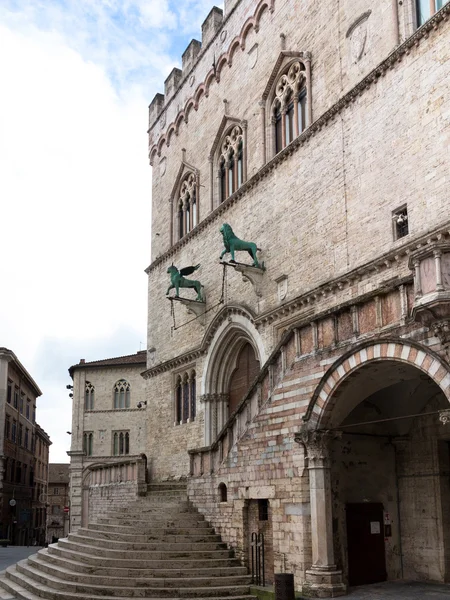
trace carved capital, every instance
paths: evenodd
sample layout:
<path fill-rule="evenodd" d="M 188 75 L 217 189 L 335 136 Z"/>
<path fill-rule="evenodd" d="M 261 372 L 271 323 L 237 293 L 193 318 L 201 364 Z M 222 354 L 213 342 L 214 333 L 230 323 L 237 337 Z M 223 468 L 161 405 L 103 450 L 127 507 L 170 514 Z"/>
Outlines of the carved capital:
<path fill-rule="evenodd" d="M 306 451 L 309 464 L 308 463 L 309 468 L 314 468 L 318 466 L 323 466 L 329 462 L 331 442 L 335 439 L 341 437 L 342 433 L 338 431 L 318 430 L 312 430 L 305 427 L 296 433 L 294 438 L 296 442 L 303 445 Z"/>
<path fill-rule="evenodd" d="M 228 400 L 228 394 L 224 393 L 208 393 L 210 394 L 205 394 L 200 397 L 200 402 L 205 403 L 211 403 L 215 404 L 221 402 L 227 402 Z"/>
<path fill-rule="evenodd" d="M 450 344 L 450 319 L 446 319 L 448 320 L 443 320 L 432 323 L 432 329 L 435 336 L 438 337 L 440 341 L 443 346 Z"/>

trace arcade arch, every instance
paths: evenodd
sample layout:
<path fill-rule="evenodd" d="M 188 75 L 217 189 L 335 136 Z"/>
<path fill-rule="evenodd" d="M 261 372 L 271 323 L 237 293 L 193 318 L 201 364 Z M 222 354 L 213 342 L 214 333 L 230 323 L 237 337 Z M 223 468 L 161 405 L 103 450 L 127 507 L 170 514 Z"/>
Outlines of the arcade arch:
<path fill-rule="evenodd" d="M 450 376 L 448 366 L 439 356 L 416 344 L 393 341 L 388 343 L 367 345 L 343 357 L 332 366 L 319 385 L 313 397 L 309 413 L 310 421 L 296 439 L 305 445 L 310 479 L 313 561 L 309 582 L 314 585 L 314 573 L 324 570 L 335 574 L 341 570 L 343 579 L 352 586 L 400 578 L 442 582 L 450 580 L 450 429 L 441 423 L 440 415 L 449 409 Z M 328 585 L 338 586 L 336 579 Z"/>
<path fill-rule="evenodd" d="M 266 359 L 265 352 L 261 338 L 246 312 L 242 311 L 238 313 L 229 313 L 217 329 L 210 344 L 205 363 L 202 380 L 202 400 L 205 404 L 205 442 L 208 446 L 214 441 L 229 417 L 235 410 L 259 372 Z"/>

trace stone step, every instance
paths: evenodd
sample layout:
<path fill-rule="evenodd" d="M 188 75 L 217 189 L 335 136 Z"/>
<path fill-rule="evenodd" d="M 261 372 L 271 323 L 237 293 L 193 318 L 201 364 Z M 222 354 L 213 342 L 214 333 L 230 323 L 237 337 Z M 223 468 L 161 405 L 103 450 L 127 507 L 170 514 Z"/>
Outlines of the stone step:
<path fill-rule="evenodd" d="M 42 586 L 53 592 L 50 597 L 55 600 L 65 597 L 69 594 L 99 596 L 103 597 L 124 598 L 144 597 L 151 598 L 186 598 L 223 597 L 249 595 L 249 584 L 241 585 L 197 587 L 190 586 L 163 587 L 138 586 L 134 587 L 127 586 L 121 587 L 110 586 L 105 583 L 98 585 L 63 580 L 46 574 L 28 565 L 26 561 L 21 561 L 13 568 L 6 568 L 6 578 L 14 581 L 28 590 L 41 596 Z"/>
<path fill-rule="evenodd" d="M 108 558 L 116 558 L 120 556 L 124 556 L 124 551 L 128 558 L 139 558 L 150 560 L 169 560 L 178 559 L 207 560 L 211 557 L 216 558 L 225 558 L 229 557 L 231 552 L 225 548 L 210 550 L 148 550 L 135 550 L 115 549 L 101 547 L 79 543 L 69 540 L 63 539 L 58 541 L 58 545 L 64 548 L 81 551 L 85 553 Z"/>
<path fill-rule="evenodd" d="M 0 585 L 2 585 L 6 593 L 10 593 L 15 599 L 24 600 L 40 600 L 44 599 L 53 600 L 93 600 L 93 596 L 89 594 L 61 592 L 57 593 L 51 588 L 43 585 L 39 585 L 39 595 L 33 592 L 31 588 L 32 580 L 28 582 L 26 576 L 21 575 L 23 579 L 19 582 L 12 579 L 10 577 L 0 580 Z M 232 596 L 222 597 L 228 600 L 256 600 L 255 596 L 245 595 Z M 104 600 L 117 600 L 118 596 L 110 596 L 102 595 L 98 597 Z M 220 596 L 213 597 L 204 596 L 201 600 L 221 600 Z M 159 600 L 159 598 L 153 598 L 153 600 Z"/>
<path fill-rule="evenodd" d="M 173 482 L 163 482 L 149 488 L 148 497 L 141 498 L 126 508 L 114 508 L 92 523 L 69 534 L 68 538 L 62 539 L 6 570 L 4 577 L 0 577 L 0 588 L 9 600 L 13 597 L 22 600 L 112 600 L 136 598 L 150 598 L 154 600 L 180 600 L 198 598 L 202 600 L 255 600 L 249 593 L 250 578 L 246 570 L 234 557 L 234 551 L 228 549 L 214 530 L 186 498 L 185 484 L 173 487 Z"/>
<path fill-rule="evenodd" d="M 108 560 L 105 567 L 105 561 L 98 561 L 102 563 L 94 566 L 90 560 L 89 564 L 83 563 L 81 558 L 77 556 L 73 557 L 65 556 L 63 557 L 50 553 L 45 549 L 36 554 L 29 557 L 31 561 L 38 559 L 42 563 L 46 563 L 63 568 L 70 568 L 72 572 L 117 577 L 126 577 L 131 575 L 138 578 L 153 577 L 157 578 L 196 577 L 248 576 L 246 568 L 239 565 L 235 559 L 230 559 L 226 562 L 231 563 L 225 565 L 213 567 L 209 566 L 209 561 L 207 562 L 208 568 L 199 567 L 194 560 L 190 568 L 186 568 L 174 566 L 172 562 L 164 568 L 156 566 L 148 566 L 141 568 L 123 565 L 123 561 L 119 561 L 122 566 L 112 566 Z M 232 561 L 236 562 L 237 566 L 231 565 Z"/>
<path fill-rule="evenodd" d="M 105 562 L 105 557 L 91 554 L 83 552 L 83 546 L 78 550 L 64 548 L 59 544 L 50 545 L 47 550 L 39 551 L 42 552 L 47 551 L 49 555 L 60 557 L 64 559 L 77 561 L 88 564 L 94 567 L 104 566 L 106 561 L 109 568 L 144 569 L 172 569 L 176 570 L 183 569 L 195 569 L 199 564 L 196 558 L 162 559 L 143 559 L 140 554 L 138 558 L 123 558 L 123 553 L 119 553 L 114 557 L 109 557 Z M 240 562 L 236 559 L 231 557 L 223 558 L 211 558 L 204 562 L 211 568 L 218 568 L 223 569 L 240 566 Z"/>
<path fill-rule="evenodd" d="M 128 509 L 118 507 L 110 509 L 105 516 L 112 515 L 127 515 L 137 517 L 144 515 L 147 517 L 151 516 L 155 518 L 167 519 L 171 516 L 179 519 L 181 514 L 182 516 L 187 518 L 191 517 L 196 518 L 201 521 L 204 517 L 196 511 L 189 507 L 185 507 L 181 510 L 176 506 L 155 506 L 150 504 L 143 506 L 133 506 Z"/>
<path fill-rule="evenodd" d="M 113 525 L 105 523 L 88 523 L 88 529 L 109 532 L 114 532 L 121 536 L 128 533 L 133 532 L 148 533 L 158 529 L 166 528 L 167 530 L 179 532 L 188 531 L 193 533 L 205 530 L 210 531 L 214 531 L 207 521 L 201 521 L 197 523 L 189 523 L 166 521 L 159 522 L 146 523 L 145 528 L 141 527 L 131 528 L 133 527 L 118 525 Z"/>
<path fill-rule="evenodd" d="M 46 562 L 37 555 L 34 555 L 22 564 L 18 564 L 16 569 L 20 572 L 28 573 L 29 569 L 34 569 L 44 574 L 70 582 L 109 587 L 133 587 L 161 587 L 166 588 L 191 586 L 198 587 L 249 585 L 250 579 L 249 574 L 237 575 L 226 574 L 222 575 L 212 575 L 201 577 L 194 573 L 189 576 L 175 577 L 162 577 L 150 576 L 148 572 L 139 576 L 135 572 L 131 578 L 128 573 L 120 577 L 117 573 L 107 574 L 103 572 L 97 573 L 85 573 L 75 572 L 67 567 L 70 565 L 53 565 Z"/>
<path fill-rule="evenodd" d="M 103 539 L 95 536 L 95 532 L 89 532 L 93 535 L 88 535 L 78 532 L 67 537 L 68 541 L 100 548 L 112 549 L 129 552 L 144 551 L 189 551 L 193 550 L 198 551 L 211 551 L 226 548 L 226 544 L 218 541 L 199 541 L 191 540 L 185 536 L 180 536 L 180 541 L 163 541 L 159 540 L 154 542 L 135 542 L 123 541 L 114 536 L 110 539 Z"/>
<path fill-rule="evenodd" d="M 121 533 L 120 537 L 116 532 L 106 531 L 89 527 L 78 529 L 77 535 L 85 536 L 99 539 L 116 541 L 118 539 L 124 542 L 138 543 L 155 542 L 169 542 L 173 543 L 200 542 L 221 542 L 221 537 L 214 533 L 214 529 L 204 530 L 181 530 L 173 528 L 160 529 L 154 528 L 147 533 Z"/>
<path fill-rule="evenodd" d="M 111 507 L 107 514 L 112 513 L 132 515 L 139 515 L 141 514 L 158 516 L 159 515 L 163 516 L 170 515 L 178 516 L 181 514 L 193 514 L 198 515 L 198 512 L 193 508 L 189 502 L 167 502 L 163 504 L 156 502 L 152 502 L 150 498 L 145 504 L 134 504 L 128 507 Z"/>
<path fill-rule="evenodd" d="M 122 525 L 127 527 L 140 529 L 143 527 L 148 527 L 154 521 L 150 518 L 146 519 L 141 516 L 141 518 L 132 518 L 124 516 L 118 517 L 100 517 L 96 519 L 96 523 L 100 523 L 106 525 Z M 166 521 L 171 522 L 169 517 Z"/>

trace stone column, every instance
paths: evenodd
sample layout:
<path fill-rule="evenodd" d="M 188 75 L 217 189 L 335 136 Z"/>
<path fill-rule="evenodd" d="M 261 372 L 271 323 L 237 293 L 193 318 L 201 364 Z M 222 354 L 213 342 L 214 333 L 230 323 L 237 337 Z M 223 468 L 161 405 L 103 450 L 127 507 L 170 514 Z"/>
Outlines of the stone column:
<path fill-rule="evenodd" d="M 342 571 L 335 569 L 333 542 L 330 461 L 329 453 L 331 440 L 338 436 L 337 432 L 322 431 L 305 429 L 295 435 L 295 441 L 303 445 L 307 453 L 309 476 L 311 516 L 312 562 L 311 568 L 306 571 L 306 578 L 303 588 L 303 594 L 314 597 L 334 597 L 346 594 L 346 586 L 342 580 Z"/>

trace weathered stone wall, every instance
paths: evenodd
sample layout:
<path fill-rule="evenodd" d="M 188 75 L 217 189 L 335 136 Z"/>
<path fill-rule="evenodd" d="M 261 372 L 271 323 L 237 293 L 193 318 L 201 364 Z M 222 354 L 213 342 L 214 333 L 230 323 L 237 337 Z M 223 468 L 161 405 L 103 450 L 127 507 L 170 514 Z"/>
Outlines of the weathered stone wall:
<path fill-rule="evenodd" d="M 275 571 L 293 572 L 299 583 L 312 563 L 312 529 L 325 525 L 311 522 L 309 473 L 304 448 L 293 440 L 306 419 L 323 427 L 339 426 L 350 406 L 340 399 L 337 382 L 365 362 L 389 360 L 420 369 L 450 398 L 450 376 L 442 339 L 413 319 L 415 299 L 410 254 L 449 237 L 448 196 L 446 184 L 449 98 L 450 52 L 448 19 L 427 25 L 394 53 L 394 48 L 414 32 L 413 0 L 398 4 L 390 1 L 325 3 L 278 1 L 267 3 L 242 0 L 225 4 L 224 22 L 212 42 L 184 64 L 194 64 L 157 118 L 153 111 L 149 139 L 153 167 L 152 258 L 149 274 L 148 369 L 148 449 L 155 480 L 191 475 L 188 485 L 189 496 L 242 560 L 248 560 L 250 512 L 258 499 L 269 499 L 273 537 L 272 559 Z M 431 481 L 437 488 L 433 507 L 424 507 L 426 484 L 417 483 L 414 501 L 401 506 L 402 521 L 392 518 L 392 536 L 385 545 L 389 578 L 402 576 L 444 579 L 448 570 L 449 543 L 441 527 L 450 520 L 441 468 Z M 222 388 L 223 382 L 213 369 L 219 346 L 228 344 L 227 326 L 247 332 L 260 361 L 262 373 L 237 412 L 210 447 L 203 449 L 209 416 L 205 396 Z M 290 58 L 281 52 L 311 52 L 311 86 L 312 126 L 273 159 L 269 100 L 259 103 Z M 399 482 L 415 462 L 415 454 L 394 470 L 394 448 L 384 441 L 353 439 L 350 452 L 360 458 L 360 473 L 367 493 L 394 515 L 399 510 L 395 487 L 408 498 L 408 484 Z M 246 126 L 247 180 L 233 196 L 219 205 L 216 156 L 210 156 L 221 134 L 234 118 Z M 266 268 L 259 287 L 244 280 L 231 266 L 224 271 L 218 260 L 223 247 L 219 227 L 229 222 L 239 238 L 257 242 Z M 352 466 L 343 474 L 348 441 L 334 448 L 333 478 L 335 495 L 336 560 L 346 570 L 344 503 L 361 501 Z M 206 292 L 206 314 L 195 320 L 182 304 L 163 300 L 169 283 L 168 266 L 184 267 L 201 263 L 195 274 Z M 177 180 L 193 166 L 199 173 L 200 224 L 178 243 L 171 200 L 176 202 Z M 194 423 L 174 425 L 174 384 L 177 374 L 194 367 L 197 375 L 197 415 Z M 392 211 L 407 204 L 409 235 L 397 240 L 394 234 Z M 419 525 L 426 534 L 421 541 L 412 533 L 419 505 L 431 516 Z M 422 571 L 417 562 L 429 562 L 433 552 L 440 564 Z M 228 489 L 228 502 L 220 502 L 219 485 L 224 482 Z M 437 455 L 424 446 L 426 469 Z M 425 428 L 413 438 L 419 452 Z M 365 395 L 361 390 L 350 399 L 356 406 Z M 377 473 L 376 485 L 369 474 Z"/>
<path fill-rule="evenodd" d="M 89 487 L 89 522 L 96 522 L 99 517 L 104 517 L 108 510 L 127 507 L 134 502 L 135 502 L 138 496 L 138 489 L 137 482 L 123 482 L 114 484 L 96 485 Z"/>
<path fill-rule="evenodd" d="M 263 250 L 261 257 L 266 266 L 263 297 L 258 299 L 249 285 L 242 282 L 239 276 L 229 272 L 228 300 L 245 303 L 258 315 L 277 307 L 278 302 L 276 278 L 288 274 L 288 298 L 292 298 L 385 254 L 402 248 L 407 240 L 393 240 L 391 211 L 407 202 L 411 236 L 417 236 L 439 226 L 447 217 L 447 202 L 445 181 L 445 161 L 440 147 L 435 143 L 436 135 L 445 135 L 445 83 L 449 76 L 447 34 L 442 30 L 441 35 L 422 40 L 398 66 L 389 70 L 313 137 L 308 139 L 272 170 L 264 172 L 258 181 L 233 203 L 222 205 L 210 222 L 153 267 L 149 274 L 149 346 L 156 346 L 156 361 L 163 361 L 198 345 L 205 331 L 196 321 L 170 335 L 170 306 L 163 299 L 169 282 L 166 271 L 172 262 L 179 266 L 201 263 L 202 267 L 196 274 L 204 286 L 209 308 L 220 299 L 222 271 L 216 260 L 222 248 L 222 240 L 218 230 L 224 221 L 229 222 L 239 237 L 256 241 Z M 152 253 L 156 260 L 162 249 L 167 249 L 170 220 L 168 198 L 181 162 L 181 147 L 187 147 L 187 160 L 200 169 L 201 185 L 208 185 L 207 151 L 202 151 L 195 138 L 201 133 L 212 142 L 220 120 L 212 122 L 199 110 L 192 117 L 195 135 L 183 140 L 181 134 L 171 142 L 169 159 L 175 164 L 172 170 L 168 164 L 164 178 L 154 174 L 154 215 L 153 232 L 161 234 L 155 240 L 165 240 L 164 247 Z M 178 322 L 188 321 L 188 316 L 182 307 L 176 307 Z M 370 230 L 370 244 L 361 244 L 361 237 Z M 216 312 L 212 310 L 205 316 L 209 326 Z M 412 93 L 414 102 L 406 103 L 402 100 Z M 386 279 L 399 273 L 394 271 L 385 273 Z M 203 156 L 207 162 L 203 165 L 195 161 Z M 203 197 L 208 198 L 208 189 L 201 188 Z M 248 130 L 257 130 L 257 123 Z M 404 260 L 404 275 L 408 268 Z M 206 211 L 201 208 L 201 219 Z"/>

